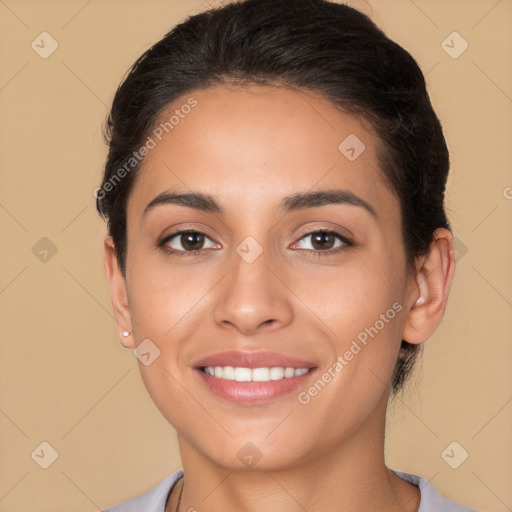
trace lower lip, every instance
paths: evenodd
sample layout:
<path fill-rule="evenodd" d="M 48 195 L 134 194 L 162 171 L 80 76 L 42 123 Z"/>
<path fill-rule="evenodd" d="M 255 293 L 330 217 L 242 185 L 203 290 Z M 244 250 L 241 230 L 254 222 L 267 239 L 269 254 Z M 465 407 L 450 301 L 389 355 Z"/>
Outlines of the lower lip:
<path fill-rule="evenodd" d="M 233 403 L 247 405 L 258 404 L 265 403 L 292 392 L 304 385 L 304 381 L 311 376 L 315 369 L 313 367 L 309 372 L 304 375 L 277 380 L 264 382 L 245 381 L 241 382 L 214 377 L 208 375 L 199 369 L 196 369 L 202 381 L 211 392 Z"/>

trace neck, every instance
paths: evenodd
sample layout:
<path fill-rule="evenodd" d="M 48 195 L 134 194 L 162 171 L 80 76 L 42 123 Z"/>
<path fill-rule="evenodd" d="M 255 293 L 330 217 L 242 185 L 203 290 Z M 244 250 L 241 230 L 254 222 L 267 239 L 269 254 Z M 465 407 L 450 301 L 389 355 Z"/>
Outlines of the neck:
<path fill-rule="evenodd" d="M 420 496 L 418 488 L 402 480 L 386 467 L 384 461 L 384 409 L 381 421 L 370 421 L 338 446 L 325 452 L 309 456 L 285 469 L 258 469 L 257 465 L 250 471 L 219 466 L 199 452 L 182 435 L 178 437 L 184 472 L 184 485 L 179 512 L 193 510 L 204 512 L 243 510 L 247 512 L 258 512 L 262 510 L 270 512 L 295 512 L 302 510 L 317 512 L 328 510 L 342 510 L 346 512 L 374 511 L 385 512 L 417 512 Z M 168 505 L 167 512 L 174 512 L 178 507 L 180 488 Z"/>

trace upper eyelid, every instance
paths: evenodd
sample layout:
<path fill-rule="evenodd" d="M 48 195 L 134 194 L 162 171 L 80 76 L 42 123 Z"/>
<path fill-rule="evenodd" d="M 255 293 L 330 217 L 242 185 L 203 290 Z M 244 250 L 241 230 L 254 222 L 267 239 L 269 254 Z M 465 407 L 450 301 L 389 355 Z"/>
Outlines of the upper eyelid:
<path fill-rule="evenodd" d="M 186 233 L 199 234 L 203 235 L 209 239 L 213 242 L 213 240 L 207 233 L 198 229 L 192 228 L 185 228 L 170 234 L 162 238 L 161 242 L 159 242 L 158 246 L 162 246 L 166 244 L 171 240 L 181 235 Z"/>
<path fill-rule="evenodd" d="M 347 240 L 352 240 L 353 236 L 352 234 L 344 234 L 343 229 L 331 227 L 322 227 L 318 228 L 309 228 L 299 233 L 299 240 L 306 236 L 308 236 L 319 232 L 323 232 L 332 233 L 336 236 L 338 236 Z"/>
<path fill-rule="evenodd" d="M 319 232 L 325 232 L 332 235 L 336 238 L 342 242 L 342 245 L 350 246 L 354 244 L 351 238 L 341 233 L 337 230 L 333 229 L 319 228 L 319 229 L 308 231 L 304 233 L 298 238 L 297 242 L 294 242 L 294 245 L 306 237 L 313 235 Z M 337 249 L 331 249 L 329 250 L 320 251 L 318 250 L 308 250 L 313 252 L 330 253 L 328 252 Z M 302 249 L 307 250 L 309 249 Z"/>

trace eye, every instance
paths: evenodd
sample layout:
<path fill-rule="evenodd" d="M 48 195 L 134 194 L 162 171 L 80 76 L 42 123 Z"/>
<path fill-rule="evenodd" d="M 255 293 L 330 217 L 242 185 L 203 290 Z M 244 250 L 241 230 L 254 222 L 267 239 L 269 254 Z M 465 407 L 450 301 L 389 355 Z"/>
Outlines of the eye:
<path fill-rule="evenodd" d="M 309 252 L 312 252 L 316 255 L 323 255 L 335 253 L 348 247 L 353 246 L 353 243 L 346 237 L 340 233 L 334 230 L 316 230 L 318 231 L 313 231 L 304 235 L 300 240 L 305 240 L 310 238 L 311 242 L 308 244 L 312 249 L 301 247 L 300 250 L 305 250 Z M 339 241 L 338 245 L 336 245 L 336 241 Z"/>
<path fill-rule="evenodd" d="M 220 248 L 220 244 L 215 244 L 205 233 L 195 230 L 182 230 L 174 233 L 164 238 L 158 245 L 165 253 L 180 256 L 197 256 L 204 252 L 204 249 L 213 248 Z M 299 247 L 298 250 L 305 251 L 316 256 L 327 255 L 341 251 L 354 245 L 349 239 L 340 233 L 334 230 L 325 230 L 323 229 L 310 232 L 302 236 L 300 241 L 311 238 L 310 248 Z M 209 247 L 204 245 L 208 240 L 212 243 Z"/>
<path fill-rule="evenodd" d="M 158 244 L 160 248 L 161 246 L 163 250 L 169 253 L 183 253 L 179 256 L 186 256 L 186 253 L 196 253 L 206 248 L 217 248 L 220 246 L 212 242 L 212 246 L 208 247 L 204 247 L 205 240 L 210 240 L 206 234 L 202 232 L 194 230 L 185 230 L 176 232 L 168 236 Z"/>

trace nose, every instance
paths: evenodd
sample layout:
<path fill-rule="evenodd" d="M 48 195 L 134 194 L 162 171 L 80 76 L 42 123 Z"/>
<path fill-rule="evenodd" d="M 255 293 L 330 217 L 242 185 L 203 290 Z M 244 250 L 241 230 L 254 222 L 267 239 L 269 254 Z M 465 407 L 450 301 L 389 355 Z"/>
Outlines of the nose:
<path fill-rule="evenodd" d="M 235 253 L 233 260 L 233 267 L 222 281 L 216 300 L 214 311 L 214 319 L 217 324 L 225 328 L 233 329 L 244 335 L 252 335 L 260 332 L 278 329 L 290 323 L 293 318 L 292 292 L 286 285 L 286 278 L 281 270 L 270 262 L 269 251 L 264 250 L 260 256 L 250 264 Z"/>

